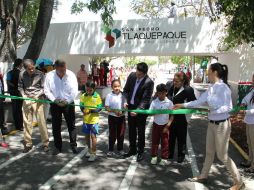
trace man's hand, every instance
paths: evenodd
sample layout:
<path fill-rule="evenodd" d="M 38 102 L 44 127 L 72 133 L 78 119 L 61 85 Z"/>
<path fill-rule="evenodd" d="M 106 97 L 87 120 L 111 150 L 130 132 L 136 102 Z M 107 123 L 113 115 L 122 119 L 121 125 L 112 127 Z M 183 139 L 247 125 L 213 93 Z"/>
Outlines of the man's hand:
<path fill-rule="evenodd" d="M 173 110 L 179 109 L 184 107 L 183 104 L 175 104 L 173 109 L 175 109 Z"/>

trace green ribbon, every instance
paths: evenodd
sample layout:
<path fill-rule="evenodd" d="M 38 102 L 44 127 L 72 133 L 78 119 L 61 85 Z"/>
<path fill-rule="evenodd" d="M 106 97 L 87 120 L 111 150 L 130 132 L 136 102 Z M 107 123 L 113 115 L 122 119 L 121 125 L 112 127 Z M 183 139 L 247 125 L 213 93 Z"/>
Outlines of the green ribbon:
<path fill-rule="evenodd" d="M 134 112 L 138 114 L 156 115 L 157 114 L 171 114 L 175 115 L 180 114 L 199 114 L 206 115 L 208 112 L 208 108 L 196 108 L 192 109 L 185 109 L 169 110 L 163 109 L 165 110 L 149 110 L 137 109 L 133 110 L 123 109 L 114 109 L 114 111 Z M 23 97 L 15 96 L 4 95 L 0 94 L 0 98 L 7 98 L 21 100 L 25 100 L 37 102 L 42 103 L 46 103 L 50 104 L 55 103 L 55 102 L 48 100 L 37 99 L 31 98 L 27 98 Z M 104 107 L 83 106 L 79 104 L 67 104 L 70 106 L 76 106 L 80 107 L 96 109 L 99 108 L 103 110 L 106 110 L 106 108 Z M 243 107 L 237 106 L 233 108 L 230 113 L 236 113 L 240 111 L 241 110 L 246 110 L 246 107 Z"/>

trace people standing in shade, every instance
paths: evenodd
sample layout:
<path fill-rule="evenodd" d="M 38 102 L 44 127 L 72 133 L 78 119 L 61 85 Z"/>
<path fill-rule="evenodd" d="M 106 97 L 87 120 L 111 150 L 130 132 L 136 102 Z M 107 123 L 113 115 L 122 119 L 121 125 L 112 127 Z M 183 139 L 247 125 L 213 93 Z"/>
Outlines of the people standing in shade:
<path fill-rule="evenodd" d="M 99 82 L 98 86 L 104 86 L 104 79 L 105 71 L 103 63 L 100 64 L 99 75 L 99 80 L 100 84 Z"/>
<path fill-rule="evenodd" d="M 77 132 L 75 124 L 75 107 L 69 104 L 74 104 L 74 100 L 78 94 L 78 86 L 77 79 L 74 73 L 67 69 L 67 63 L 63 60 L 55 60 L 55 70 L 51 71 L 52 72 L 47 73 L 45 81 L 44 90 L 45 94 L 49 100 L 54 101 L 54 103 L 50 104 L 50 109 L 52 117 L 52 125 L 54 141 L 55 148 L 52 155 L 56 155 L 62 152 L 62 138 L 61 134 L 62 116 L 63 115 L 66 121 L 69 134 L 70 142 L 70 146 L 74 154 L 78 154 L 76 138 L 77 136 Z"/>
<path fill-rule="evenodd" d="M 109 63 L 105 60 L 101 63 L 103 63 L 104 70 L 103 85 L 107 87 L 108 81 L 109 66 Z"/>
<path fill-rule="evenodd" d="M 33 128 L 32 124 L 33 120 L 33 115 L 36 115 L 43 145 L 43 151 L 48 152 L 49 139 L 48 134 L 46 122 L 44 112 L 44 103 L 27 100 L 23 100 L 23 109 L 24 131 L 24 137 L 25 145 L 23 153 L 29 152 L 32 148 L 32 134 Z M 18 89 L 22 97 L 26 98 L 39 99 L 44 99 L 44 78 L 45 80 L 44 74 L 40 71 L 35 69 L 35 63 L 30 59 L 24 59 L 23 63 L 25 70 L 19 74 Z"/>
<path fill-rule="evenodd" d="M 85 86 L 88 79 L 88 75 L 85 69 L 85 65 L 83 64 L 81 64 L 80 69 L 77 74 L 78 85 L 78 89 L 83 92 L 85 92 Z"/>
<path fill-rule="evenodd" d="M 246 172 L 250 173 L 254 173 L 254 89 L 253 89 L 243 98 L 242 102 L 242 106 L 247 106 L 247 110 L 241 110 L 240 113 L 245 114 L 244 121 L 246 124 L 246 134 L 248 147 L 249 153 L 249 160 L 246 162 L 242 162 L 240 165 L 244 167 L 247 167 Z M 253 73 L 252 80 L 252 84 L 254 87 L 254 75 Z"/>
<path fill-rule="evenodd" d="M 174 116 L 174 119 L 170 128 L 169 147 L 169 159 L 173 159 L 174 157 L 176 141 L 177 141 L 178 153 L 177 163 L 181 163 L 184 161 L 186 152 L 187 127 L 188 123 L 187 124 L 186 116 L 183 114 L 178 114 Z M 168 98 L 175 104 L 177 104 L 191 101 L 196 100 L 196 99 L 193 88 L 189 86 L 189 81 L 187 77 L 184 72 L 179 72 L 174 75 L 173 83 L 169 82 L 166 84 L 168 88 Z"/>
<path fill-rule="evenodd" d="M 16 59 L 14 62 L 13 69 L 7 73 L 7 78 L 8 92 L 9 92 L 11 96 L 21 96 L 20 91 L 19 93 L 18 86 L 19 76 L 21 71 L 23 67 L 23 64 L 22 59 Z M 13 99 L 11 99 L 12 105 L 12 113 L 16 130 L 23 130 L 23 121 L 22 108 L 23 100 Z"/>
<path fill-rule="evenodd" d="M 127 100 L 128 105 L 128 109 L 132 110 L 133 109 L 147 109 L 149 108 L 154 87 L 154 83 L 147 74 L 148 70 L 148 65 L 142 61 L 141 63 L 137 64 L 136 68 L 136 72 L 132 72 L 128 77 L 123 92 Z M 134 112 L 129 112 L 128 115 L 129 137 L 129 150 L 125 157 L 129 157 L 138 153 L 137 158 L 137 162 L 143 160 L 143 156 L 145 144 L 145 130 L 147 115 L 145 114 L 138 114 Z M 136 142 L 138 139 L 138 143 Z"/>
<path fill-rule="evenodd" d="M 154 118 L 152 132 L 152 144 L 151 153 L 152 159 L 150 163 L 154 165 L 157 164 L 158 158 L 158 148 L 161 143 L 161 160 L 159 164 L 160 165 L 164 166 L 168 164 L 168 153 L 169 147 L 168 149 L 169 137 L 169 130 L 171 126 L 172 121 L 173 121 L 174 117 L 173 115 L 165 114 L 156 114 L 158 115 L 154 115 Z M 156 88 L 156 94 L 157 98 L 154 100 L 152 102 L 149 109 L 152 110 L 165 110 L 172 109 L 173 105 L 172 101 L 167 98 L 167 86 L 164 84 L 158 84 Z"/>
<path fill-rule="evenodd" d="M 124 155 L 123 147 L 124 141 L 125 127 L 126 123 L 125 122 L 125 117 L 124 112 L 120 110 L 125 108 L 124 107 L 126 100 L 121 91 L 121 83 L 119 79 L 114 79 L 111 84 L 112 90 L 113 90 L 111 93 L 107 95 L 105 102 L 105 107 L 108 112 L 108 116 L 109 136 L 109 144 L 107 156 L 113 156 L 115 155 L 114 150 L 114 146 L 117 139 L 117 155 L 122 156 Z"/>
<path fill-rule="evenodd" d="M 244 184 L 241 177 L 239 172 L 234 162 L 228 155 L 228 151 L 229 141 L 231 130 L 231 123 L 229 117 L 230 117 L 229 113 L 232 109 L 232 104 L 231 91 L 228 85 L 227 80 L 228 74 L 228 70 L 227 66 L 219 63 L 215 63 L 210 66 L 208 73 L 208 77 L 211 84 L 206 92 L 203 93 L 197 100 L 182 104 L 176 104 L 174 108 L 183 108 L 181 107 L 190 108 L 197 107 L 204 104 L 204 103 L 208 103 L 209 109 L 208 117 L 209 121 L 208 125 L 206 141 L 206 155 L 204 164 L 200 175 L 193 178 L 189 178 L 190 181 L 195 182 L 203 182 L 207 181 L 208 175 L 211 167 L 214 160 L 215 152 L 219 160 L 222 161 L 232 176 L 234 181 L 234 185 L 229 190 L 239 190 L 244 188 Z"/>
<path fill-rule="evenodd" d="M 2 135 L 4 135 L 8 133 L 8 129 L 5 125 L 4 109 L 4 101 L 5 99 L 0 97 L 0 127 Z M 2 94 L 3 96 L 4 92 L 4 87 L 3 76 L 0 72 L 0 94 Z"/>
<path fill-rule="evenodd" d="M 92 74 L 93 82 L 96 83 L 97 87 L 98 86 L 100 85 L 99 80 L 99 76 L 100 70 L 97 66 L 97 64 L 93 64 L 92 69 Z"/>
<path fill-rule="evenodd" d="M 82 94 L 80 98 L 80 107 L 84 115 L 83 121 L 83 125 L 82 130 L 85 135 L 85 140 L 89 150 L 88 151 L 86 155 L 87 158 L 88 156 L 88 161 L 92 162 L 95 161 L 96 157 L 96 151 L 97 137 L 96 137 L 99 133 L 99 113 L 101 110 L 102 105 L 102 101 L 99 94 L 95 91 L 95 87 L 96 87 L 95 83 L 91 82 L 87 82 L 86 85 L 86 93 Z M 92 145 L 89 143 L 92 142 Z"/>

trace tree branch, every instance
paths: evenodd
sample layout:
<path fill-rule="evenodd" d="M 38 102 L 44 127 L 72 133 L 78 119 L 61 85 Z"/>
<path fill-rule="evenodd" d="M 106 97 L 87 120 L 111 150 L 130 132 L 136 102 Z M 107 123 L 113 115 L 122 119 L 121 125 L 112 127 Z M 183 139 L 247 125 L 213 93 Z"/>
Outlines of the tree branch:
<path fill-rule="evenodd" d="M 17 25 L 18 26 L 19 26 L 22 16 L 27 5 L 27 1 L 29 0 L 19 0 L 15 10 L 14 15 L 13 15 L 16 21 Z"/>

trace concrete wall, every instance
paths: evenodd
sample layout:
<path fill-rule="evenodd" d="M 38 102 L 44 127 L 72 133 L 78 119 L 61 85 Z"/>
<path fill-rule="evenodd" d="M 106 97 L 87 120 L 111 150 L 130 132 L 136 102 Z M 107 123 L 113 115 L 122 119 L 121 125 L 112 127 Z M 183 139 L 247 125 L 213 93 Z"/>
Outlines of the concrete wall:
<path fill-rule="evenodd" d="M 226 54 L 222 54 L 218 56 L 219 60 L 220 63 L 225 64 L 228 66 L 229 70 L 229 76 L 228 80 L 231 87 L 232 92 L 232 96 L 234 104 L 236 104 L 238 97 L 238 86 L 239 82 L 251 82 L 252 75 L 254 72 L 254 48 L 251 48 L 251 46 L 246 44 L 239 46 L 233 51 L 235 53 Z"/>
<path fill-rule="evenodd" d="M 67 68 L 72 71 L 76 74 L 77 74 L 77 73 L 80 69 L 80 65 L 83 64 L 85 65 L 85 68 L 87 72 L 88 73 L 92 72 L 90 70 L 89 61 L 89 57 L 81 55 L 60 55 L 59 58 L 64 59 L 67 63 Z"/>

